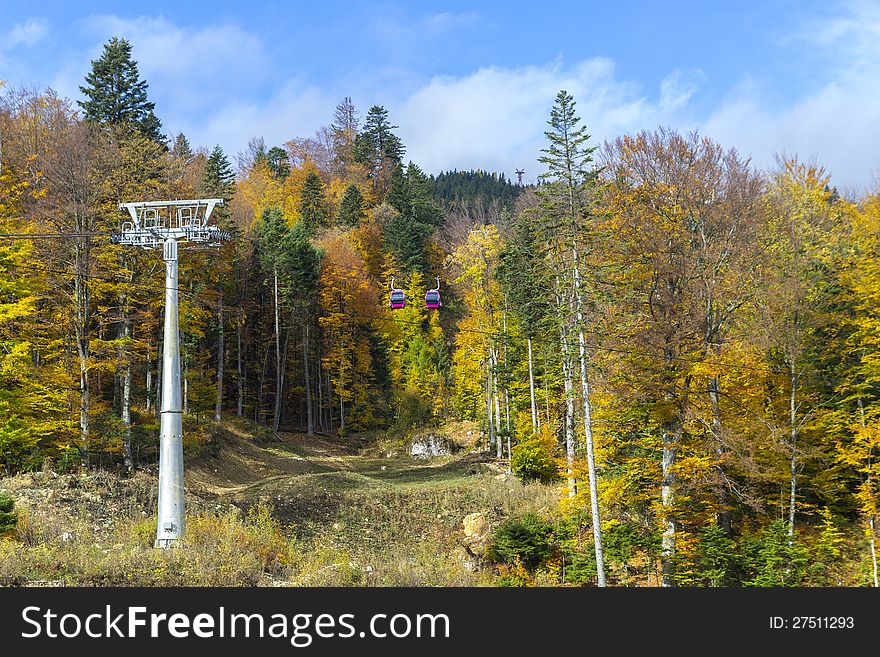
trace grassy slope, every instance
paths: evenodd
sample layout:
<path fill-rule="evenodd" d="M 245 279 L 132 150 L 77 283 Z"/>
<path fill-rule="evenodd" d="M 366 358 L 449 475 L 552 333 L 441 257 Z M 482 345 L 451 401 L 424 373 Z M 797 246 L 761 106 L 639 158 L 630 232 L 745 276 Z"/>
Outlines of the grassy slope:
<path fill-rule="evenodd" d="M 491 523 L 512 514 L 554 506 L 557 491 L 540 485 L 526 485 L 500 474 L 496 464 L 467 449 L 425 462 L 412 460 L 402 443 L 381 439 L 362 444 L 289 434 L 255 436 L 246 425 L 232 422 L 215 433 L 211 449 L 187 458 L 188 547 L 168 553 L 151 549 L 155 525 L 155 474 L 144 472 L 124 481 L 105 473 L 55 476 L 40 472 L 0 480 L 0 490 L 10 491 L 23 509 L 17 540 L 0 542 L 0 581 L 9 584 L 58 583 L 64 584 L 353 585 L 490 585 L 495 577 L 476 563 L 463 546 L 462 517 L 481 511 Z M 465 443 L 467 426 L 448 429 Z"/>

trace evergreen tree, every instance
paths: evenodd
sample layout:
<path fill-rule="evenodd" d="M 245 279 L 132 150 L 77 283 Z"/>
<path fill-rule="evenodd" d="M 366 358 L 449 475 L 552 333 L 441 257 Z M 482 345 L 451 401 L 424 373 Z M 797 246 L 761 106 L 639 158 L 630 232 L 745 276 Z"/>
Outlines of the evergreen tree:
<path fill-rule="evenodd" d="M 345 97 L 336 107 L 331 126 L 334 156 L 339 170 L 344 171 L 353 160 L 354 156 L 355 141 L 358 135 L 359 117 L 350 97 Z"/>
<path fill-rule="evenodd" d="M 171 152 L 172 157 L 177 158 L 188 164 L 190 163 L 194 155 L 189 142 L 183 133 L 178 133 L 175 139 Z"/>
<path fill-rule="evenodd" d="M 388 189 L 390 179 L 396 166 L 400 166 L 405 149 L 401 141 L 392 131 L 398 127 L 389 123 L 388 118 L 388 112 L 383 106 L 373 106 L 369 111 L 365 119 L 363 131 L 357 135 L 354 144 L 354 161 L 367 166 L 373 180 L 374 188 L 381 197 Z"/>
<path fill-rule="evenodd" d="M 365 216 L 363 208 L 363 199 L 361 193 L 355 185 L 349 185 L 342 197 L 337 213 L 336 222 L 339 225 L 349 227 L 358 225 Z"/>
<path fill-rule="evenodd" d="M 314 171 L 310 171 L 304 182 L 301 194 L 300 211 L 302 220 L 310 232 L 314 232 L 319 226 L 323 226 L 326 222 L 327 216 L 327 204 L 323 189 L 323 183 L 319 175 Z"/>
<path fill-rule="evenodd" d="M 207 159 L 202 183 L 204 195 L 211 197 L 215 196 L 227 200 L 232 196 L 232 185 L 234 181 L 234 176 L 231 165 L 222 148 L 217 144 Z"/>
<path fill-rule="evenodd" d="M 131 57 L 132 48 L 127 40 L 114 37 L 104 45 L 104 50 L 100 58 L 91 62 L 92 70 L 86 77 L 86 86 L 80 86 L 81 92 L 87 97 L 87 101 L 77 101 L 84 110 L 86 119 L 113 126 L 132 126 L 156 142 L 164 142 L 164 137 L 161 133 L 161 123 L 154 113 L 155 104 L 147 99 L 147 82 L 140 79 L 137 64 Z"/>
<path fill-rule="evenodd" d="M 383 228 L 386 247 L 396 255 L 406 270 L 418 270 L 426 273 L 425 247 L 428 239 L 442 219 L 442 211 L 433 200 L 428 179 L 415 164 L 410 163 L 405 171 L 399 164 L 394 170 L 388 195 L 388 202 L 399 214 L 391 216 Z"/>
<path fill-rule="evenodd" d="M 17 521 L 17 513 L 14 509 L 15 504 L 14 499 L 5 493 L 0 492 L 0 536 L 7 532 L 11 531 L 15 528 Z"/>
<path fill-rule="evenodd" d="M 274 177 L 280 180 L 284 180 L 290 173 L 290 166 L 287 152 L 281 147 L 275 146 L 270 149 L 266 155 L 267 166 L 272 173 Z"/>

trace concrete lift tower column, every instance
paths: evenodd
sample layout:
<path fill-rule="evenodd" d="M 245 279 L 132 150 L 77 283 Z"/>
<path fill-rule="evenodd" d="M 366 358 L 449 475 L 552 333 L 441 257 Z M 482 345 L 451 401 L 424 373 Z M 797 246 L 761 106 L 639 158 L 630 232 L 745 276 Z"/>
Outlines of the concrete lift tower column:
<path fill-rule="evenodd" d="M 178 242 L 206 243 L 211 246 L 219 246 L 221 241 L 230 239 L 229 233 L 207 224 L 215 206 L 224 204 L 221 199 L 186 200 L 120 203 L 119 210 L 128 210 L 131 220 L 122 222 L 121 233 L 112 237 L 115 243 L 149 249 L 157 248 L 161 244 L 166 265 L 163 367 L 160 430 L 159 482 L 158 497 L 158 519 L 155 547 L 166 549 L 180 543 L 185 535 L 185 514 L 182 434 L 182 407 L 178 310 Z"/>

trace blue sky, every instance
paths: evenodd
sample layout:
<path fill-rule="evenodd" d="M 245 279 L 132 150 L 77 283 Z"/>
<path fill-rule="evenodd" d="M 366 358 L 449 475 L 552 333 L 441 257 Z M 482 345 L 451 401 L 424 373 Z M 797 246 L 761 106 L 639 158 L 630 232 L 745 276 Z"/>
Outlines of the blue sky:
<path fill-rule="evenodd" d="M 565 88 L 575 96 L 579 112 L 597 143 L 625 133 L 665 126 L 704 134 L 753 158 L 756 166 L 771 167 L 778 152 L 815 160 L 831 172 L 836 185 L 856 193 L 875 187 L 880 168 L 880 3 L 863 1 L 665 2 L 340 2 L 332 1 L 253 3 L 213 1 L 133 3 L 0 0 L 0 77 L 10 85 L 49 86 L 73 100 L 81 99 L 79 86 L 108 37 L 127 37 L 167 134 L 185 133 L 195 147 L 221 145 L 233 161 L 251 137 L 260 136 L 271 146 L 306 135 L 329 123 L 336 103 L 348 94 L 363 115 L 373 103 L 386 106 L 411 159 L 427 170 L 482 168 L 508 173 L 522 167 L 534 181 L 545 122 L 556 91 Z"/>

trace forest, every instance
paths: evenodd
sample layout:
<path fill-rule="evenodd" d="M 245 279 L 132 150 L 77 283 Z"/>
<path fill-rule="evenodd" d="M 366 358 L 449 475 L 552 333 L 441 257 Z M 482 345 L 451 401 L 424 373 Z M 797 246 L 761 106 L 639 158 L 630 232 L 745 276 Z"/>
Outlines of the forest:
<path fill-rule="evenodd" d="M 50 90 L 0 87 L 0 479 L 53 468 L 57 472 L 106 471 L 123 478 L 157 461 L 165 268 L 161 253 L 120 246 L 110 239 L 124 219 L 120 202 L 220 198 L 211 220 L 233 238 L 219 247 L 181 245 L 179 288 L 185 446 L 195 450 L 214 424 L 234 417 L 268 429 L 354 442 L 468 421 L 476 428 L 480 454 L 509 468 L 517 478 L 559 490 L 551 508 L 500 523 L 486 558 L 503 566 L 503 583 L 519 584 L 566 565 L 566 583 L 624 586 L 638 569 L 654 571 L 663 586 L 878 586 L 876 546 L 880 464 L 880 192 L 853 199 L 839 193 L 821 163 L 780 156 L 771 170 L 760 170 L 744 155 L 705 136 L 661 127 L 594 143 L 571 95 L 562 90 L 551 102 L 542 156 L 524 167 L 542 171 L 539 185 L 514 184 L 505 174 L 479 170 L 427 173 L 409 159 L 390 112 L 378 103 L 363 111 L 346 96 L 318 132 L 270 145 L 258 136 L 231 158 L 220 146 L 192 145 L 184 134 L 166 135 L 125 39 L 112 39 L 83 78 L 84 101 L 75 103 Z M 406 295 L 405 308 L 389 308 L 392 283 Z M 439 287 L 442 306 L 428 310 L 424 294 Z"/>

